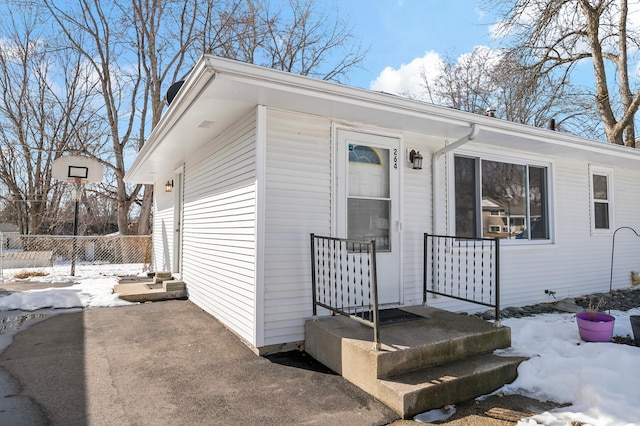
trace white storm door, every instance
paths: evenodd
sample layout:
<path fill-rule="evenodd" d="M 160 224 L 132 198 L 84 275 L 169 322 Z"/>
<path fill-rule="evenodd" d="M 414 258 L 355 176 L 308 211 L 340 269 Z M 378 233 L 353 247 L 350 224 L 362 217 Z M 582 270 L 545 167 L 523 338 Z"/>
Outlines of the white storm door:
<path fill-rule="evenodd" d="M 181 168 L 174 174 L 174 185 L 173 189 L 174 195 L 174 210 L 173 227 L 174 231 L 173 236 L 172 265 L 171 272 L 181 274 L 182 250 L 182 232 L 183 206 L 183 173 Z"/>
<path fill-rule="evenodd" d="M 400 154 L 399 139 L 395 138 L 345 130 L 337 130 L 337 230 L 339 236 L 354 240 L 367 241 L 374 240 L 376 244 L 377 262 L 378 302 L 382 304 L 396 304 L 401 302 L 400 269 L 400 233 L 399 180 Z"/>

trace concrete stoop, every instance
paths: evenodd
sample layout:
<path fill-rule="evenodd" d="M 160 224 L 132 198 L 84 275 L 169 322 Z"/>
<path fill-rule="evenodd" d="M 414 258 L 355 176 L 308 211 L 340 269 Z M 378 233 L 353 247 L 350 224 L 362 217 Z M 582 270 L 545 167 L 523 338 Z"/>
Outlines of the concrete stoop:
<path fill-rule="evenodd" d="M 371 328 L 342 316 L 328 317 L 307 321 L 305 350 L 314 358 L 387 405 L 405 419 L 425 411 L 464 401 L 489 393 L 514 380 L 517 375 L 517 366 L 526 358 L 518 357 L 504 357 L 491 354 L 496 349 L 510 347 L 510 329 L 506 327 L 496 327 L 478 318 L 420 306 L 403 309 L 423 317 L 417 320 L 382 326 L 380 330 L 381 350 L 377 351 L 373 349 Z"/>
<path fill-rule="evenodd" d="M 175 280 L 172 276 L 170 272 L 156 272 L 153 277 L 148 280 L 123 283 L 114 286 L 113 292 L 118 294 L 121 299 L 133 302 L 139 302 L 156 301 L 176 299 L 183 299 L 187 297 L 187 291 L 185 283 L 181 280 Z"/>

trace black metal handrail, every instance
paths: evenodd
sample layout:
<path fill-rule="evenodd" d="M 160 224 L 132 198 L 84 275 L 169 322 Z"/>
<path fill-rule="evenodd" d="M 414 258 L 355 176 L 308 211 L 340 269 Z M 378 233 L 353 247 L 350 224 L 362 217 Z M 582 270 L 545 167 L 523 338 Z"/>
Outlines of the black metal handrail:
<path fill-rule="evenodd" d="M 426 306 L 428 293 L 434 294 L 485 306 L 495 308 L 495 324 L 500 326 L 500 246 L 498 238 L 478 238 L 435 235 L 424 233 L 423 302 Z"/>
<path fill-rule="evenodd" d="M 610 315 L 611 308 L 611 304 L 613 297 L 613 279 L 614 261 L 615 249 L 616 235 L 618 231 L 625 230 L 629 230 L 633 232 L 636 237 L 640 237 L 640 233 L 633 228 L 628 226 L 623 226 L 618 228 L 613 232 L 612 243 L 610 269 L 609 292 L 609 296 L 607 305 L 607 309 Z"/>
<path fill-rule="evenodd" d="M 344 315 L 373 328 L 374 332 L 374 349 L 380 350 L 376 258 L 375 241 L 360 241 L 331 237 L 319 236 L 312 233 L 310 237 L 311 245 L 312 289 L 313 299 L 313 316 L 317 319 L 317 308 L 321 307 L 329 310 L 334 314 Z"/>

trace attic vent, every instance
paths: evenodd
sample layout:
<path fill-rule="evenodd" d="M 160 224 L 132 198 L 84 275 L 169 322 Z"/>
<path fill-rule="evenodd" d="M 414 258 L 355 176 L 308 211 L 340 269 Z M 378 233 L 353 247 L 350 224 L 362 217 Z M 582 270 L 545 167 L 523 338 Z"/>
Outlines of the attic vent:
<path fill-rule="evenodd" d="M 166 101 L 167 105 L 170 105 L 184 83 L 184 80 L 180 80 L 172 84 L 168 90 L 166 94 Z"/>

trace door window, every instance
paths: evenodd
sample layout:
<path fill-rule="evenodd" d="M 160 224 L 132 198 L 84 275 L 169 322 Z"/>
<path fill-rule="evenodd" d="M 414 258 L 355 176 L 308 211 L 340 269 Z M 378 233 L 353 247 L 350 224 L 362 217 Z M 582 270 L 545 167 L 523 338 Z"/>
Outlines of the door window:
<path fill-rule="evenodd" d="M 390 153 L 389 149 L 377 148 L 361 145 L 349 145 L 347 210 L 348 224 L 347 234 L 349 239 L 368 241 L 374 240 L 376 244 L 376 251 L 391 251 L 390 234 L 390 210 L 391 206 L 390 191 L 389 163 Z"/>

